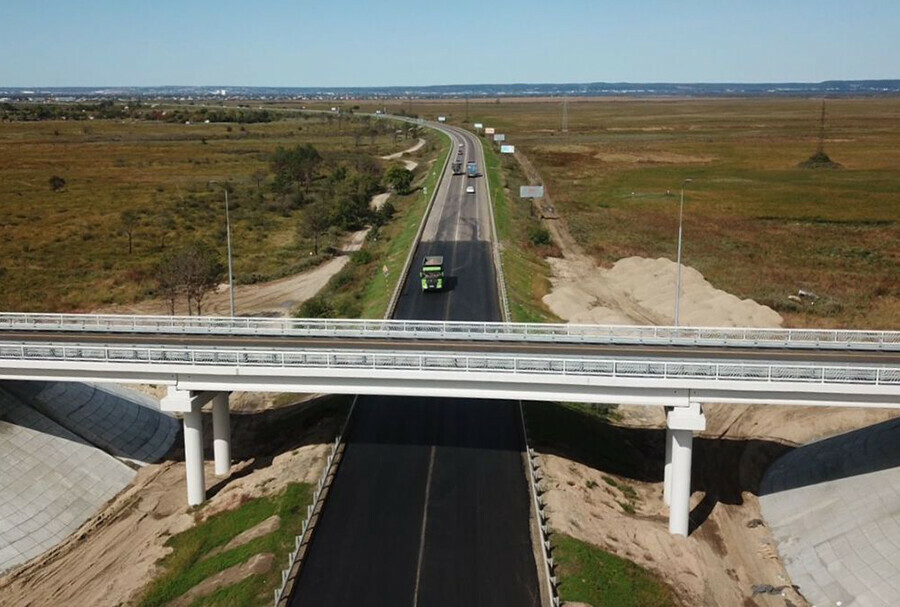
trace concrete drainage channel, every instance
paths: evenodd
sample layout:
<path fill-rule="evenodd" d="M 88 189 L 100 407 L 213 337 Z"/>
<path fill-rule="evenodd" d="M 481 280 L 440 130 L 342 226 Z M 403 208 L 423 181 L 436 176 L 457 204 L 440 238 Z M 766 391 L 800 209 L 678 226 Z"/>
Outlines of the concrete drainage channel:
<path fill-rule="evenodd" d="M 302 524 L 301 533 L 295 537 L 295 549 L 290 553 L 288 567 L 282 571 L 282 586 L 274 591 L 274 607 L 285 607 L 300 573 L 304 559 L 310 546 L 314 529 L 320 518 L 323 511 L 327 495 L 333 483 L 340 462 L 345 451 L 347 434 L 358 396 L 355 396 L 342 428 L 331 447 L 331 451 L 327 459 L 325 468 L 316 488 L 311 505 L 308 506 L 307 515 Z"/>
<path fill-rule="evenodd" d="M 558 580 L 554 573 L 555 567 L 549 538 L 550 534 L 549 519 L 543 497 L 544 492 L 540 482 L 543 478 L 540 469 L 535 451 L 529 446 L 527 430 L 522 402 L 518 401 L 519 410 L 526 453 L 526 467 L 528 472 L 529 492 L 531 496 L 537 530 L 533 529 L 540 544 L 536 551 L 536 557 L 540 556 L 538 566 L 543 574 L 544 581 L 541 585 L 542 594 L 546 597 L 546 602 L 542 600 L 543 604 L 555 607 L 559 607 L 560 603 L 558 588 Z"/>

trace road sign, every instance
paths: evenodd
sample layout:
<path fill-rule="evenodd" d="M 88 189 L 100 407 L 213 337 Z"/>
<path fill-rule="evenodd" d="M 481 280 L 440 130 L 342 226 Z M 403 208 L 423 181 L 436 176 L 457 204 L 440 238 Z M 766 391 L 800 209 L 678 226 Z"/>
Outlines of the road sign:
<path fill-rule="evenodd" d="M 515 146 L 513 145 L 501 145 L 500 150 L 501 153 L 508 154 L 514 154 L 515 152 Z"/>
<path fill-rule="evenodd" d="M 383 265 L 382 270 L 383 275 L 386 277 L 389 275 L 389 269 L 387 265 Z"/>
<path fill-rule="evenodd" d="M 493 127 L 486 127 L 484 130 L 486 135 L 493 135 L 495 132 L 495 128 Z"/>
<path fill-rule="evenodd" d="M 446 122 L 446 117 L 444 116 L 438 116 L 438 122 L 442 122 L 440 123 Z"/>
<path fill-rule="evenodd" d="M 500 142 L 505 141 L 506 137 L 505 138 L 505 134 L 495 134 L 493 138 L 494 142 Z"/>
<path fill-rule="evenodd" d="M 479 130 L 483 128 L 483 123 L 474 123 L 474 128 L 477 130 Z"/>
<path fill-rule="evenodd" d="M 543 185 L 537 186 L 520 186 L 520 198 L 542 198 L 544 194 L 543 189 L 544 191 Z"/>

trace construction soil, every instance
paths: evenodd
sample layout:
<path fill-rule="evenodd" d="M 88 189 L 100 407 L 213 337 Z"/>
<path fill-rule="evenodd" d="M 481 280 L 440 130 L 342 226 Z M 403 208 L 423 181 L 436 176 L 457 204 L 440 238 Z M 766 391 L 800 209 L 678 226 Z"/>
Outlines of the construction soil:
<path fill-rule="evenodd" d="M 164 544 L 168 538 L 219 512 L 233 509 L 255 497 L 278 494 L 288 482 L 316 483 L 321 475 L 333 439 L 342 420 L 340 415 L 323 416 L 315 408 L 320 404 L 306 404 L 247 415 L 232 415 L 234 468 L 228 478 L 215 478 L 212 462 L 207 465 L 206 474 L 209 500 L 201 509 L 191 509 L 187 507 L 183 454 L 176 449 L 164 463 L 142 467 L 133 484 L 117 496 L 62 544 L 0 578 L 0 607 L 35 607 L 47 605 L 90 605 L 96 607 L 110 607 L 136 603 L 143 588 L 153 579 L 158 561 L 170 551 Z M 232 575 L 244 575 L 247 571 L 241 570 Z"/>
<path fill-rule="evenodd" d="M 828 409 L 805 407 L 710 405 L 704 407 L 708 427 L 695 441 L 691 535 L 686 539 L 669 535 L 662 491 L 664 412 L 660 407 L 619 407 L 617 422 L 606 425 L 618 433 L 614 440 L 626 449 L 645 441 L 645 449 L 638 449 L 631 465 L 611 470 L 592 466 L 562 445 L 541 453 L 552 528 L 595 545 L 649 568 L 669 584 L 683 605 L 759 605 L 789 607 L 809 604 L 795 590 L 779 557 L 773 535 L 763 522 L 757 497 L 758 484 L 766 468 L 783 453 L 793 447 L 890 419 L 900 414 L 890 410 Z M 604 269 L 582 251 L 567 229 L 565 218 L 544 220 L 563 256 L 550 259 L 552 291 L 542 300 L 553 313 L 568 322 L 608 324 L 673 324 L 677 264 L 667 259 L 626 258 Z M 718 290 L 694 269 L 683 265 L 679 322 L 687 326 L 731 326 L 780 327 L 783 319 L 772 309 Z M 628 501 L 619 490 L 603 480 L 602 476 L 623 480 L 638 492 L 635 515 L 625 513 L 621 504 Z M 515 153 L 531 184 L 543 182 L 526 156 Z M 544 204 L 553 204 L 546 183 Z"/>

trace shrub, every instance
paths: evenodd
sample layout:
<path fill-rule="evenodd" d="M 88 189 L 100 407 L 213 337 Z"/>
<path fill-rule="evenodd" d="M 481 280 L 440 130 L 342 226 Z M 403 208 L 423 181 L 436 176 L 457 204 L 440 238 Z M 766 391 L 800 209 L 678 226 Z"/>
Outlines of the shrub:
<path fill-rule="evenodd" d="M 334 309 L 330 302 L 323 297 L 317 296 L 306 301 L 300 306 L 298 316 L 304 318 L 334 318 Z"/>
<path fill-rule="evenodd" d="M 548 246 L 553 242 L 549 231 L 541 225 L 532 225 L 527 228 L 527 236 L 530 243 L 535 246 Z"/>

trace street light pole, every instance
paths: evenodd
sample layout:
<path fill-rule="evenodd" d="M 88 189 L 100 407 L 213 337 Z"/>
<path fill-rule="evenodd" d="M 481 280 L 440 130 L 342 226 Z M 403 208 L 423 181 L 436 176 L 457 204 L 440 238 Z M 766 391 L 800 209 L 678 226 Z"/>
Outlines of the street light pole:
<path fill-rule="evenodd" d="M 229 282 L 230 310 L 230 314 L 232 318 L 235 316 L 235 304 L 234 291 L 233 270 L 232 249 L 230 223 L 230 217 L 228 195 L 228 189 L 226 185 L 214 181 L 209 182 L 222 187 L 225 194 L 226 235 Z"/>
<path fill-rule="evenodd" d="M 675 307 L 674 316 L 674 326 L 679 328 L 680 313 L 681 277 L 681 265 L 682 245 L 683 223 L 684 193 L 686 184 L 693 181 L 689 178 L 683 181 L 681 189 L 681 193 L 679 209 L 679 218 L 678 233 L 676 266 L 677 270 L 676 285 Z"/>

